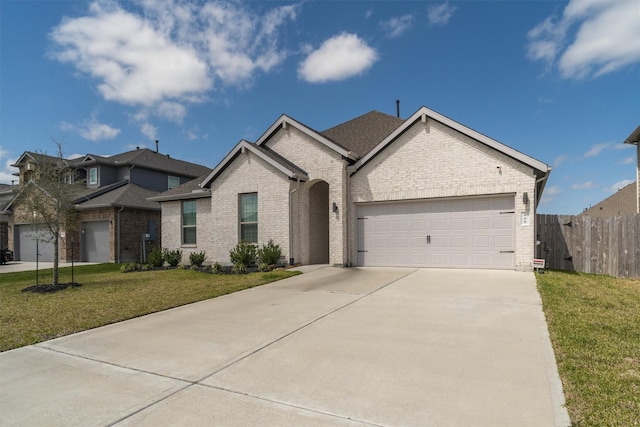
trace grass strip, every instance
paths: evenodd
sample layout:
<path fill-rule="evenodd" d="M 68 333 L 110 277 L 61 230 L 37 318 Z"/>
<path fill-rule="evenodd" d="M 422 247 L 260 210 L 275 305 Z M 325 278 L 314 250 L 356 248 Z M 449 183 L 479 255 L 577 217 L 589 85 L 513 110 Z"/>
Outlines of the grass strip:
<path fill-rule="evenodd" d="M 127 273 L 120 273 L 120 266 L 113 263 L 75 267 L 74 280 L 83 286 L 72 287 L 50 294 L 36 294 L 20 290 L 35 283 L 35 271 L 0 274 L 0 352 L 120 321 L 250 288 L 298 274 L 290 271 L 277 271 L 239 275 L 215 275 L 182 269 Z M 71 267 L 60 268 L 60 282 L 71 282 Z M 40 270 L 39 283 L 46 283 L 51 277 L 51 270 Z"/>
<path fill-rule="evenodd" d="M 627 279 L 572 272 L 549 271 L 536 276 L 566 398 L 566 404 L 573 426 L 640 426 L 640 279 Z"/>

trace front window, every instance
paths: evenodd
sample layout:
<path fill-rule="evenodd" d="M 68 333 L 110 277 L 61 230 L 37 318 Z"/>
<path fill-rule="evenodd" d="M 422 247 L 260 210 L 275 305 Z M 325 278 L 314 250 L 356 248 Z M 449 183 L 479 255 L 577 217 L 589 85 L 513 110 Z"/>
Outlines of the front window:
<path fill-rule="evenodd" d="M 63 183 L 68 184 L 73 184 L 74 182 L 74 176 L 73 172 L 68 172 L 63 175 Z"/>
<path fill-rule="evenodd" d="M 169 176 L 168 179 L 168 189 L 172 189 L 177 187 L 180 185 L 180 181 L 179 177 L 171 176 Z"/>
<path fill-rule="evenodd" d="M 196 201 L 195 200 L 191 201 L 182 201 L 182 244 L 196 244 Z"/>
<path fill-rule="evenodd" d="M 253 243 L 258 243 L 258 204 L 257 193 L 250 193 L 246 194 L 241 194 L 240 197 L 239 204 L 240 240 L 241 240 Z"/>
<path fill-rule="evenodd" d="M 98 184 L 98 172 L 97 167 L 93 167 L 89 169 L 89 185 L 94 185 Z"/>

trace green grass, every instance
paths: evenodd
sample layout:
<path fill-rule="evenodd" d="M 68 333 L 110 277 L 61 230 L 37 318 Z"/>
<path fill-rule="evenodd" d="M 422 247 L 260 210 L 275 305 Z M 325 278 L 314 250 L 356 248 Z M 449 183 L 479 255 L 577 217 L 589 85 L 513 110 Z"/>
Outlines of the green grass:
<path fill-rule="evenodd" d="M 536 276 L 565 393 L 568 412 L 574 426 L 640 426 L 640 279 L 624 279 L 587 274 L 555 271 L 548 271 L 544 274 Z"/>
<path fill-rule="evenodd" d="M 214 275 L 180 269 L 120 274 L 120 266 L 113 263 L 75 267 L 75 280 L 82 287 L 70 287 L 52 294 L 37 294 L 20 291 L 26 287 L 35 284 L 35 272 L 6 273 L 0 275 L 0 352 L 116 322 L 257 286 L 297 274 L 289 271 L 278 271 L 240 275 Z M 70 267 L 60 268 L 60 283 L 71 282 Z M 51 283 L 51 270 L 39 271 L 39 283 Z"/>

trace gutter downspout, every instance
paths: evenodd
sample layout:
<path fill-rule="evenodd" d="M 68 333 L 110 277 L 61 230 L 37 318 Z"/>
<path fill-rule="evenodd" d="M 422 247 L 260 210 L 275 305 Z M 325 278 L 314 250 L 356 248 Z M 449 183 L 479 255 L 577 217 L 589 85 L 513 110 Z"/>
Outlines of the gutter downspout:
<path fill-rule="evenodd" d="M 120 244 L 120 223 L 121 225 L 120 218 L 120 213 L 124 211 L 124 206 L 121 206 L 119 210 L 117 212 L 117 231 L 116 235 L 117 243 L 117 263 L 119 264 L 121 263 Z"/>
<path fill-rule="evenodd" d="M 296 176 L 297 183 L 296 188 L 289 192 L 289 257 L 290 255 L 289 261 L 289 265 L 294 265 L 293 248 L 293 222 L 292 201 L 292 197 L 294 193 L 298 191 L 300 183 L 300 177 Z"/>

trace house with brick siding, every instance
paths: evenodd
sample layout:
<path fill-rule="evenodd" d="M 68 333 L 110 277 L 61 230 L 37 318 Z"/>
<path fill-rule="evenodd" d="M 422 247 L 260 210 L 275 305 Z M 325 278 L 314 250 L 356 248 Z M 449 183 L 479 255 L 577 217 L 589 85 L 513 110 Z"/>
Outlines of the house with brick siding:
<path fill-rule="evenodd" d="M 254 142 L 240 141 L 211 172 L 195 180 L 150 198 L 162 205 L 162 242 L 165 247 L 182 249 L 186 261 L 191 251 L 205 251 L 210 261 L 229 263 L 229 250 L 242 240 L 261 244 L 271 240 L 278 244 L 289 263 L 353 266 L 393 266 L 530 270 L 534 255 L 535 213 L 551 169 L 545 164 L 425 107 L 421 107 L 407 119 L 373 111 L 322 132 L 283 114 Z"/>
<path fill-rule="evenodd" d="M 72 159 L 65 159 L 66 165 L 74 172 L 64 179 L 82 183 L 74 187 L 76 194 L 73 202 L 78 212 L 78 230 L 63 230 L 59 244 L 59 259 L 63 262 L 77 261 L 98 262 L 125 262 L 142 260 L 151 249 L 161 247 L 161 209 L 159 203 L 148 200 L 152 196 L 190 181 L 209 172 L 210 168 L 180 160 L 152 150 L 138 149 L 106 157 L 92 154 Z M 32 214 L 20 205 L 19 198 L 14 196 L 1 212 L 7 217 L 8 245 L 17 261 L 36 261 L 36 242 L 39 261 L 52 261 L 54 246 L 49 237 L 34 223 Z M 19 186 L 28 185 L 33 174 L 37 174 L 39 163 L 59 161 L 54 157 L 27 151 L 20 156 L 13 166 L 18 168 Z"/>

